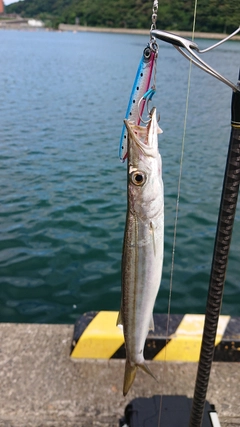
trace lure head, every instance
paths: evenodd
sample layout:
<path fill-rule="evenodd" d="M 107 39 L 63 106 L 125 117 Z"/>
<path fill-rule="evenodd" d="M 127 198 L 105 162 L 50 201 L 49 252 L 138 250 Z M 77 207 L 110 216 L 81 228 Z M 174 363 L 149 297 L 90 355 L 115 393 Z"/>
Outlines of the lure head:
<path fill-rule="evenodd" d="M 153 52 L 149 45 L 144 49 L 143 54 L 143 61 L 145 62 L 149 62 L 151 58 L 151 56 L 153 53 Z"/>

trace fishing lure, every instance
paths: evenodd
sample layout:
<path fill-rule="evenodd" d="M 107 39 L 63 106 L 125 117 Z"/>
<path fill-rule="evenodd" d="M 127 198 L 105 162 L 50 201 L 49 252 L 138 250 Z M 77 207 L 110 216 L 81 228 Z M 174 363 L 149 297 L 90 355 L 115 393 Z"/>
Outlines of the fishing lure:
<path fill-rule="evenodd" d="M 125 117 L 125 119 L 128 119 L 134 122 L 134 124 L 139 125 L 141 120 L 147 98 L 146 94 L 148 93 L 150 86 L 152 78 L 152 74 L 155 67 L 158 51 L 158 47 L 155 42 L 147 45 L 143 52 L 136 75 L 132 89 Z M 124 123 L 120 140 L 119 151 L 119 156 L 121 161 L 124 162 L 128 155 L 127 150 L 127 129 Z"/>

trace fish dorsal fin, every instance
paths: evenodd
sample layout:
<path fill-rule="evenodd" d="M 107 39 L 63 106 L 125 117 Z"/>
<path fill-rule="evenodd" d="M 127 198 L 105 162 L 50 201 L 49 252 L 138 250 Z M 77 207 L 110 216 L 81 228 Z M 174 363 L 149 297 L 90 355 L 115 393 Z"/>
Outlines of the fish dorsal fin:
<path fill-rule="evenodd" d="M 116 325 L 117 326 L 122 327 L 123 325 L 122 319 L 121 308 L 118 314 Z"/>
<path fill-rule="evenodd" d="M 149 325 L 149 330 L 155 331 L 154 330 L 155 326 L 154 328 L 154 323 L 153 314 L 152 314 Z"/>

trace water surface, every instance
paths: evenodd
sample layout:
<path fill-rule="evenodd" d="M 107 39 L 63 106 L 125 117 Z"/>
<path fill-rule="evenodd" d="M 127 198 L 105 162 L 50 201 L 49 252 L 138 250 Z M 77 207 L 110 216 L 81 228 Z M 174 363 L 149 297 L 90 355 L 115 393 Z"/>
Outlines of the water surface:
<path fill-rule="evenodd" d="M 0 321 L 71 323 L 82 313 L 91 310 L 119 310 L 121 283 L 121 255 L 126 209 L 126 166 L 118 161 L 118 146 L 123 120 L 136 70 L 143 50 L 148 40 L 147 36 L 88 33 L 1 31 L 0 55 L 1 59 L 0 102 L 0 193 L 1 197 L 0 218 Z M 171 313 L 203 313 L 205 307 L 216 225 L 230 131 L 231 89 L 193 66 L 192 71 L 179 208 L 171 306 Z M 175 214 L 187 89 L 189 64 L 172 46 L 160 42 L 157 78 L 157 93 L 153 101 L 161 115 L 160 125 L 164 132 L 158 139 L 163 161 L 163 175 L 165 187 L 165 253 L 162 282 L 155 308 L 156 312 L 167 312 Z M 240 297 L 239 266 L 240 216 L 238 207 L 226 280 L 222 313 L 239 316 Z M 231 41 L 205 56 L 206 61 L 235 83 L 238 76 L 240 43 Z M 198 44 L 204 48 L 213 42 L 201 40 Z"/>

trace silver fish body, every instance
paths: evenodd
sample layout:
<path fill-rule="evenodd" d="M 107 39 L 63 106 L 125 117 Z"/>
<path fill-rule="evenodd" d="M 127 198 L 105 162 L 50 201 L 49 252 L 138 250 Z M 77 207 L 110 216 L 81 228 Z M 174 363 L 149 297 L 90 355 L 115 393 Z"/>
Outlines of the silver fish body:
<path fill-rule="evenodd" d="M 122 300 L 118 323 L 123 325 L 126 350 L 126 361 L 123 394 L 126 395 L 134 380 L 138 366 L 153 376 L 145 362 L 143 353 L 145 342 L 149 329 L 154 329 L 153 320 L 153 310 L 161 279 L 163 258 L 164 224 L 164 197 L 162 175 L 162 166 L 161 157 L 158 150 L 158 133 L 162 132 L 158 125 L 156 117 L 156 109 L 154 108 L 151 113 L 150 121 L 146 127 L 138 126 L 129 120 L 125 121 L 128 132 L 128 205 L 123 248 L 122 265 Z"/>

